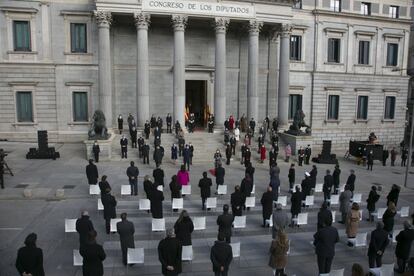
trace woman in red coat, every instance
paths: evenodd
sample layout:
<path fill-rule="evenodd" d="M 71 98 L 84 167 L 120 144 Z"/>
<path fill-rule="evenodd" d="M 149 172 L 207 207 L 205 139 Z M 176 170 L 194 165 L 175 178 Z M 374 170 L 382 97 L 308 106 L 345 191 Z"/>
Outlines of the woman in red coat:
<path fill-rule="evenodd" d="M 261 163 L 263 163 L 266 158 L 266 149 L 264 145 L 262 145 L 260 149 L 260 155 Z"/>
<path fill-rule="evenodd" d="M 234 129 L 234 124 L 235 122 L 233 117 L 232 114 L 229 118 L 229 129 L 232 130 Z"/>

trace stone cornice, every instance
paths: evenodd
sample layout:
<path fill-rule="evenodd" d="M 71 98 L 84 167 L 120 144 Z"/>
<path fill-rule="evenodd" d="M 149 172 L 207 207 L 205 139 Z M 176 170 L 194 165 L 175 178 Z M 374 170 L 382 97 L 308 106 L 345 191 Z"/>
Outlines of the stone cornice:
<path fill-rule="evenodd" d="M 72 16 L 92 16 L 93 14 L 93 12 L 89 11 L 73 10 L 62 10 L 60 13 L 60 15 L 67 16 L 67 15 Z"/>
<path fill-rule="evenodd" d="M 38 9 L 32 8 L 14 7 L 0 7 L 0 10 L 6 12 L 24 13 L 37 13 L 38 11 Z"/>
<path fill-rule="evenodd" d="M 91 86 L 94 84 L 91 82 L 78 82 L 74 81 L 72 82 L 65 82 L 65 86 Z"/>
<path fill-rule="evenodd" d="M 313 14 L 318 15 L 327 15 L 337 17 L 351 18 L 355 18 L 360 19 L 366 21 L 378 21 L 394 23 L 411 25 L 411 20 L 398 18 L 398 19 L 380 16 L 367 16 L 353 13 L 341 12 L 336 12 L 325 10 L 321 10 L 317 9 L 312 11 Z"/>
<path fill-rule="evenodd" d="M 12 81 L 7 83 L 9 84 L 7 85 L 12 86 L 37 86 L 39 82 L 31 81 Z"/>

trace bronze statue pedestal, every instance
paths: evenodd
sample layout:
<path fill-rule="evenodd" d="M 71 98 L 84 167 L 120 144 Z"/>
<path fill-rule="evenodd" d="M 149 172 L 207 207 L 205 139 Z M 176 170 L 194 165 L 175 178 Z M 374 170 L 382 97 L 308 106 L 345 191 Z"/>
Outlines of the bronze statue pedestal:
<path fill-rule="evenodd" d="M 290 134 L 286 132 L 282 132 L 278 134 L 281 140 L 282 140 L 285 145 L 289 143 L 291 147 L 292 151 L 292 155 L 296 156 L 299 149 L 301 146 L 304 150 L 309 144 L 311 148 L 313 145 L 313 137 L 310 135 L 302 135 L 298 136 Z M 284 148 L 280 148 L 280 152 L 284 155 Z"/>
<path fill-rule="evenodd" d="M 112 144 L 114 139 L 116 135 L 112 134 L 111 134 L 109 138 L 106 140 L 97 140 L 100 148 L 99 161 L 110 161 L 112 157 Z M 92 152 L 92 148 L 95 141 L 96 140 L 86 140 L 84 141 L 86 157 L 87 160 L 92 159 L 94 159 L 94 155 Z"/>

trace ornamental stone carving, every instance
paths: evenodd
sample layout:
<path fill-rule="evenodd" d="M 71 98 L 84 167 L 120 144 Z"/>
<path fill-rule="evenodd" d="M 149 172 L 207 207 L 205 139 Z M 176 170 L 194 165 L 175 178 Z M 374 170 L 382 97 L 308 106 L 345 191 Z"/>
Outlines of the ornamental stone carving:
<path fill-rule="evenodd" d="M 214 25 L 216 32 L 226 32 L 227 29 L 230 22 L 231 21 L 227 18 L 221 17 L 217 17 L 216 19 L 215 17 L 215 21 Z"/>
<path fill-rule="evenodd" d="M 135 25 L 137 29 L 148 29 L 148 28 L 150 24 L 150 14 L 145 13 L 141 12 L 142 13 L 134 13 L 134 15 Z"/>
<path fill-rule="evenodd" d="M 182 15 L 172 15 L 172 26 L 173 24 L 174 31 L 184 31 L 188 21 L 188 16 Z"/>
<path fill-rule="evenodd" d="M 100 26 L 110 26 L 112 22 L 112 19 L 111 12 L 107 11 L 94 11 L 94 15 L 96 18 L 99 27 Z"/>
<path fill-rule="evenodd" d="M 249 33 L 252 34 L 258 35 L 260 31 L 263 26 L 263 22 L 255 20 L 250 20 L 248 25 Z"/>
<path fill-rule="evenodd" d="M 290 24 L 282 24 L 281 26 L 280 33 L 282 37 L 290 37 L 290 36 L 292 32 L 292 25 Z"/>
<path fill-rule="evenodd" d="M 269 30 L 269 37 L 270 41 L 274 43 L 278 43 L 280 41 L 278 40 L 279 34 L 279 30 L 276 28 L 271 28 L 273 29 Z"/>

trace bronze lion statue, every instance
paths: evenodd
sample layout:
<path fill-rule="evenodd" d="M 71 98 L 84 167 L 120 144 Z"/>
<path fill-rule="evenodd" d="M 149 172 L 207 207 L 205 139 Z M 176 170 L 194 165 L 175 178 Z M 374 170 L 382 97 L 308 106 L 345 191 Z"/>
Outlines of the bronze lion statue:
<path fill-rule="evenodd" d="M 93 115 L 92 118 L 92 123 L 88 133 L 89 140 L 105 140 L 109 138 L 108 130 L 107 129 L 106 125 L 106 121 L 104 113 L 100 110 L 96 110 Z"/>

